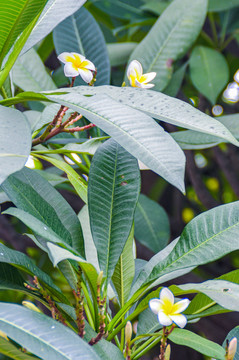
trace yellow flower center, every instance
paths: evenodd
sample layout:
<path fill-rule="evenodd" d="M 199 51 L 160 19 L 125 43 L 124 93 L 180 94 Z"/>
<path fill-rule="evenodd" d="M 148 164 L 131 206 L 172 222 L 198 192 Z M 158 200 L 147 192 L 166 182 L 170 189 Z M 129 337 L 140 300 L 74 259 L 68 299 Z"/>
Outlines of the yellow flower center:
<path fill-rule="evenodd" d="M 74 67 L 75 71 L 76 70 L 80 69 L 85 70 L 85 68 L 88 64 L 88 61 L 84 60 L 85 61 L 81 61 L 80 57 L 77 55 L 73 55 L 73 57 L 69 56 L 66 57 L 66 61 L 69 62 L 71 62 L 73 67 Z"/>
<path fill-rule="evenodd" d="M 172 314 L 173 306 L 173 305 L 170 300 L 164 299 L 163 302 L 163 312 L 167 315 L 168 315 Z"/>

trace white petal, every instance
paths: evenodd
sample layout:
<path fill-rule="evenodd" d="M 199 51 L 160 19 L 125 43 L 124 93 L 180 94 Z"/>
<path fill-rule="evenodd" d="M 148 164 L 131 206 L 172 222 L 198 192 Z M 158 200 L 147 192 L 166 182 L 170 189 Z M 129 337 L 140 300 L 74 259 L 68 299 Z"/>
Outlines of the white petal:
<path fill-rule="evenodd" d="M 160 324 L 164 326 L 168 326 L 172 324 L 173 322 L 170 317 L 163 312 L 162 311 L 158 313 L 158 320 Z"/>
<path fill-rule="evenodd" d="M 79 69 L 79 73 L 81 77 L 85 82 L 89 84 L 93 78 L 93 75 L 91 71 L 89 70 L 87 70 Z"/>
<path fill-rule="evenodd" d="M 149 306 L 153 313 L 158 314 L 158 312 L 162 310 L 162 302 L 158 299 L 151 299 L 149 302 Z"/>
<path fill-rule="evenodd" d="M 179 327 L 182 328 L 184 328 L 187 323 L 187 319 L 185 315 L 181 314 L 177 314 L 179 315 L 170 315 L 171 320 Z"/>
<path fill-rule="evenodd" d="M 64 69 L 64 73 L 66 77 L 75 77 L 79 75 L 79 71 L 74 68 L 72 64 L 73 63 L 69 63 L 69 62 L 65 64 Z"/>
<path fill-rule="evenodd" d="M 234 75 L 234 79 L 239 85 L 239 70 L 237 70 L 237 71 Z"/>
<path fill-rule="evenodd" d="M 62 53 L 58 56 L 58 59 L 65 64 L 70 60 L 66 60 L 68 56 L 69 59 L 69 57 L 73 59 L 72 53 L 64 52 Z"/>
<path fill-rule="evenodd" d="M 186 298 L 184 299 L 183 299 L 173 305 L 173 309 L 172 310 L 173 314 L 178 314 L 184 311 L 188 306 L 190 302 L 190 300 Z"/>
<path fill-rule="evenodd" d="M 156 77 L 157 73 L 155 72 L 151 72 L 149 73 L 143 74 L 143 77 L 146 77 L 146 81 L 145 79 L 144 83 L 148 83 L 154 79 Z"/>
<path fill-rule="evenodd" d="M 94 71 L 97 69 L 95 69 L 95 65 L 90 61 L 86 59 L 85 62 L 89 63 L 83 67 L 86 67 L 84 68 Z"/>
<path fill-rule="evenodd" d="M 166 287 L 164 288 L 160 291 L 160 295 L 159 297 L 162 302 L 167 302 L 169 301 L 173 306 L 174 302 L 174 296 L 172 292 L 167 288 Z"/>
<path fill-rule="evenodd" d="M 136 75 L 136 72 L 141 76 L 143 72 L 142 66 L 141 66 L 140 62 L 136 61 L 138 60 L 134 60 L 132 61 L 131 61 L 128 67 L 127 72 L 127 77 L 129 77 L 131 73 L 132 74 Z"/>
<path fill-rule="evenodd" d="M 71 54 L 77 59 L 78 57 L 82 63 L 85 59 L 85 56 L 81 55 L 82 54 L 72 52 Z"/>
<path fill-rule="evenodd" d="M 135 80 L 135 86 L 141 88 L 151 88 L 155 86 L 154 84 L 146 84 L 143 82 L 139 82 L 136 78 Z"/>

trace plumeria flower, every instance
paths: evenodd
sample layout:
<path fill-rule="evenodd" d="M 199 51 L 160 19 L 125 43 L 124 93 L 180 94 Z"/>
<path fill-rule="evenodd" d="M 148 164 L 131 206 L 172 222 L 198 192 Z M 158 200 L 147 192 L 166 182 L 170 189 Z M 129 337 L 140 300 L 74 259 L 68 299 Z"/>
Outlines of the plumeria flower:
<path fill-rule="evenodd" d="M 234 75 L 234 79 L 235 81 L 239 86 L 239 71 L 238 69 Z"/>
<path fill-rule="evenodd" d="M 160 324 L 164 326 L 168 326 L 174 323 L 180 328 L 184 328 L 187 322 L 187 319 L 185 315 L 181 314 L 189 305 L 190 301 L 186 298 L 174 304 L 174 295 L 168 288 L 164 288 L 160 291 L 160 295 L 159 299 L 151 299 L 149 302 L 149 307 L 154 313 L 158 315 L 158 320 Z"/>
<path fill-rule="evenodd" d="M 127 76 L 129 80 L 132 87 L 146 88 L 150 88 L 154 86 L 154 84 L 149 84 L 149 82 L 153 80 L 155 78 L 156 74 L 155 72 L 151 72 L 149 73 L 143 74 L 143 69 L 141 63 L 136 60 L 134 60 L 130 62 L 130 63 L 127 70 Z"/>
<path fill-rule="evenodd" d="M 235 337 L 229 342 L 227 355 L 226 359 L 229 360 L 233 360 L 235 356 L 237 349 L 237 338 Z"/>
<path fill-rule="evenodd" d="M 64 73 L 66 77 L 75 77 L 79 75 L 80 75 L 83 80 L 88 84 L 92 81 L 93 77 L 93 72 L 97 71 L 96 70 L 94 64 L 90 61 L 86 59 L 83 55 L 77 53 L 73 53 L 63 52 L 58 57 L 59 60 L 65 64 L 64 69 Z"/>

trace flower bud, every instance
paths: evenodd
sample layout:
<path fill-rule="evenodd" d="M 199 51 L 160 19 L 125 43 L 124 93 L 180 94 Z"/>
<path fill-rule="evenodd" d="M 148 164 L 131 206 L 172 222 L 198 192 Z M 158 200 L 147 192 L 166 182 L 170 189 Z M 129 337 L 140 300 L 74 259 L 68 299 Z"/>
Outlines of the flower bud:
<path fill-rule="evenodd" d="M 227 359 L 228 360 L 233 360 L 237 350 L 237 338 L 235 337 L 231 339 L 228 346 Z"/>
<path fill-rule="evenodd" d="M 37 312 L 42 313 L 40 309 L 36 307 L 36 305 L 29 301 L 22 301 L 22 305 L 29 309 Z"/>
<path fill-rule="evenodd" d="M 101 271 L 98 276 L 97 281 L 97 288 L 99 286 L 100 287 L 102 283 L 103 275 L 103 271 Z"/>
<path fill-rule="evenodd" d="M 132 333 L 132 325 L 130 321 L 128 321 L 125 327 L 125 342 L 126 344 L 130 342 L 131 341 Z"/>
<path fill-rule="evenodd" d="M 165 351 L 165 360 L 170 360 L 171 350 L 171 346 L 168 344 Z"/>

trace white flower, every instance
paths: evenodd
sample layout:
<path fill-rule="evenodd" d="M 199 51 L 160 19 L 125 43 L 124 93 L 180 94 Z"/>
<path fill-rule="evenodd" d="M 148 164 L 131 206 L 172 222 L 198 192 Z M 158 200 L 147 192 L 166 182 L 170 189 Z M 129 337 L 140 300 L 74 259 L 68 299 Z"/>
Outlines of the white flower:
<path fill-rule="evenodd" d="M 234 79 L 235 81 L 239 86 L 239 71 L 238 69 L 234 75 Z"/>
<path fill-rule="evenodd" d="M 130 62 L 130 63 L 127 70 L 127 76 L 129 80 L 132 87 L 146 88 L 150 88 L 154 86 L 154 84 L 149 84 L 149 82 L 153 80 L 157 74 L 154 72 L 143 74 L 143 72 L 142 65 L 136 60 L 134 60 Z"/>
<path fill-rule="evenodd" d="M 160 324 L 164 326 L 168 326 L 174 323 L 180 328 L 184 328 L 187 322 L 186 316 L 180 313 L 184 311 L 189 305 L 190 301 L 186 298 L 174 304 L 174 296 L 172 292 L 167 288 L 163 288 L 160 292 L 159 299 L 151 299 L 149 302 L 149 307 L 154 313 L 158 315 L 158 320 Z"/>
<path fill-rule="evenodd" d="M 96 70 L 94 64 L 90 61 L 86 59 L 83 55 L 77 53 L 73 53 L 63 52 L 58 57 L 59 60 L 65 64 L 64 69 L 64 73 L 66 77 L 75 77 L 79 75 L 80 75 L 83 80 L 88 84 L 92 81 L 93 77 L 93 72 Z"/>
<path fill-rule="evenodd" d="M 235 103 L 239 101 L 239 85 L 235 82 L 231 82 L 233 83 L 229 83 L 226 89 L 224 90 L 223 95 L 224 99 L 229 102 L 234 103 Z"/>

